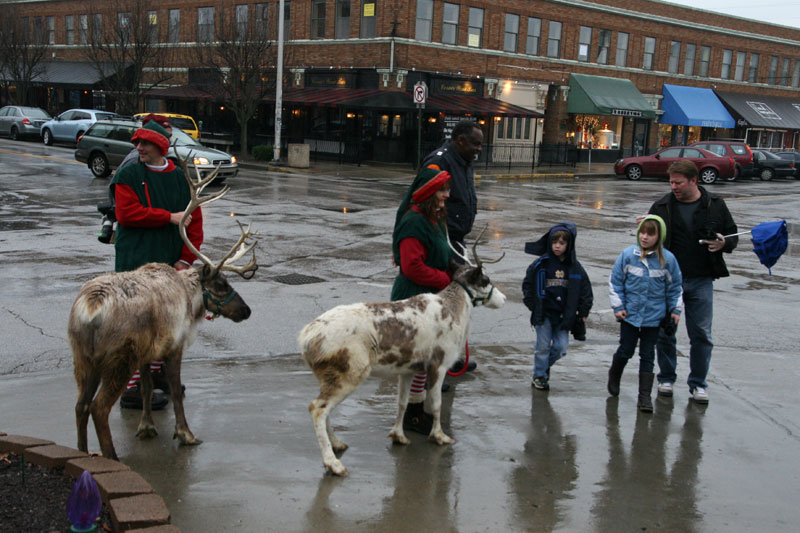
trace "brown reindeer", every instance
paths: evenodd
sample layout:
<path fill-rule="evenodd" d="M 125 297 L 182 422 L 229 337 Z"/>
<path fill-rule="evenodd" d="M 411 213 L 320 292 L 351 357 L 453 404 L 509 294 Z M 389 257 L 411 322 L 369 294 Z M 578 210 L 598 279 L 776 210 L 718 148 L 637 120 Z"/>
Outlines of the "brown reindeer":
<path fill-rule="evenodd" d="M 446 372 L 458 358 L 468 337 L 472 307 L 483 305 L 489 308 L 501 308 L 506 298 L 492 283 L 486 274 L 473 246 L 473 253 L 477 264 L 460 267 L 446 288 L 435 294 L 423 294 L 395 302 L 350 304 L 338 306 L 322 314 L 301 331 L 298 339 L 302 356 L 320 383 L 320 394 L 309 406 L 325 469 L 335 475 L 347 475 L 348 471 L 334 453 L 344 451 L 349 447 L 334 434 L 329 417 L 331 411 L 363 382 L 372 373 L 385 376 L 398 376 L 398 414 L 389 436 L 396 444 L 410 444 L 402 425 L 409 395 L 409 388 L 413 374 L 424 370 L 436 379 L 431 381 L 428 397 L 433 416 L 433 425 L 429 438 L 441 445 L 453 443 L 453 439 L 444 433 L 440 425 L 441 387 Z"/>
<path fill-rule="evenodd" d="M 149 372 L 150 361 L 163 359 L 175 415 L 175 437 L 184 445 L 201 444 L 188 427 L 184 412 L 180 373 L 183 352 L 195 340 L 197 327 L 206 311 L 238 322 L 249 318 L 251 310 L 224 277 L 222 271 L 232 271 L 249 280 L 257 268 L 255 252 L 247 265 L 236 267 L 233 263 L 254 249 L 256 234 L 240 225 L 241 237 L 216 266 L 193 246 L 186 233 L 186 221 L 192 211 L 221 197 L 229 190 L 227 186 L 215 193 L 200 198 L 201 191 L 216 177 L 216 170 L 204 179 L 193 180 L 187 169 L 186 160 L 180 160 L 190 189 L 191 200 L 179 225 L 179 232 L 185 243 L 203 264 L 180 272 L 168 264 L 149 263 L 134 271 L 102 275 L 85 283 L 72 307 L 69 319 L 68 335 L 73 354 L 75 378 L 78 386 L 78 398 L 75 408 L 79 450 L 87 452 L 87 425 L 90 412 L 104 457 L 117 459 L 108 422 L 110 410 L 122 393 L 129 377 L 136 369 L 140 369 L 143 410 L 136 436 L 148 439 L 157 435 L 151 412 L 152 379 Z"/>

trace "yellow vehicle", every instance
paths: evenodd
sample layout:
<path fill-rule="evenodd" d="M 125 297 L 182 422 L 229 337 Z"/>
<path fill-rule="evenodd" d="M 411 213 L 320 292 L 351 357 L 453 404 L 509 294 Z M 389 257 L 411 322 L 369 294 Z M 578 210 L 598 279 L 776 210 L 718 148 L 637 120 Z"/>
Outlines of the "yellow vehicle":
<path fill-rule="evenodd" d="M 200 140 L 200 131 L 195 121 L 191 116 L 166 112 L 162 113 L 155 113 L 167 117 L 172 125 L 182 130 L 196 140 Z M 150 113 L 139 113 L 132 116 L 134 117 L 132 118 L 141 120 L 144 117 Z"/>

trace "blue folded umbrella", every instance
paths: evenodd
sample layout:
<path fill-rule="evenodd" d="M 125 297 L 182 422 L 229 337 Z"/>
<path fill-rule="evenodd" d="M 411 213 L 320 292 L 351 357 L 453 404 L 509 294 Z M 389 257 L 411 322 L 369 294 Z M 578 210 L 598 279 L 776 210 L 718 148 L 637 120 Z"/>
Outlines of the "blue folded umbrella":
<path fill-rule="evenodd" d="M 762 264 L 766 266 L 771 276 L 771 267 L 774 266 L 780 257 L 786 250 L 788 246 L 788 234 L 787 225 L 785 219 L 780 221 L 768 222 L 762 223 L 747 231 L 724 236 L 725 238 L 735 236 L 751 233 L 752 236 L 751 241 L 754 247 L 754 251 Z"/>

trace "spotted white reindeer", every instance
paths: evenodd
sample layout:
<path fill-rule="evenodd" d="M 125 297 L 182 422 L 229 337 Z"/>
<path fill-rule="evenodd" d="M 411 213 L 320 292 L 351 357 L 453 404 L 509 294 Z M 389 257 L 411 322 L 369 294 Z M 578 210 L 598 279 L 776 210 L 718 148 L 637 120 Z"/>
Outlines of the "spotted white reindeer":
<path fill-rule="evenodd" d="M 178 228 L 182 238 L 203 265 L 179 272 L 170 265 L 149 263 L 133 271 L 103 275 L 89 281 L 83 285 L 72 307 L 69 319 L 68 335 L 73 354 L 75 378 L 78 386 L 78 398 L 75 408 L 79 450 L 87 452 L 87 424 L 91 413 L 103 456 L 117 460 L 108 421 L 109 412 L 123 391 L 129 376 L 138 368 L 142 374 L 143 411 L 137 433 L 141 439 L 157 435 L 151 412 L 152 379 L 149 373 L 149 363 L 154 360 L 164 360 L 175 414 L 175 437 L 184 445 L 201 443 L 189 430 L 184 411 L 180 376 L 182 353 L 195 339 L 197 327 L 206 310 L 238 322 L 249 318 L 250 309 L 224 277 L 223 271 L 234 271 L 246 279 L 251 278 L 257 268 L 255 252 L 247 265 L 237 267 L 232 264 L 254 249 L 256 235 L 240 225 L 241 235 L 235 245 L 216 265 L 193 246 L 186 233 L 185 222 L 193 210 L 223 196 L 228 188 L 200 198 L 203 188 L 216 177 L 216 170 L 203 180 L 193 181 L 183 160 L 181 164 L 190 187 L 191 199 Z"/>
<path fill-rule="evenodd" d="M 492 283 L 486 274 L 473 245 L 472 249 L 476 262 L 459 268 L 446 288 L 435 294 L 422 294 L 400 301 L 380 303 L 362 303 L 338 306 L 322 314 L 301 331 L 298 340 L 302 355 L 320 383 L 320 394 L 309 406 L 325 469 L 335 475 L 347 475 L 348 471 L 334 453 L 347 450 L 347 445 L 334 435 L 329 416 L 331 411 L 363 382 L 370 375 L 398 375 L 398 414 L 389 436 L 395 443 L 408 445 L 410 441 L 404 434 L 402 423 L 409 396 L 409 387 L 413 374 L 424 371 L 435 377 L 428 391 L 433 417 L 433 425 L 429 438 L 442 445 L 454 442 L 441 428 L 441 386 L 447 370 L 458 359 L 468 337 L 472 308 L 480 304 L 493 309 L 502 307 L 506 298 Z"/>

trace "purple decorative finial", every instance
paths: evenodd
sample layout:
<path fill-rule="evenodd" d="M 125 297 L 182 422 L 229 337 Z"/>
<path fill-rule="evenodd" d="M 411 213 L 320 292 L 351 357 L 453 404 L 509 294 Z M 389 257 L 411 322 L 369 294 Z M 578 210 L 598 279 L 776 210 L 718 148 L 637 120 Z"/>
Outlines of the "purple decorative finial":
<path fill-rule="evenodd" d="M 100 494 L 96 483 L 92 476 L 88 471 L 84 471 L 75 485 L 67 501 L 67 513 L 72 526 L 71 531 L 76 532 L 91 531 L 95 530 L 95 522 L 100 513 L 102 503 Z"/>

